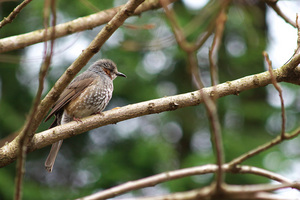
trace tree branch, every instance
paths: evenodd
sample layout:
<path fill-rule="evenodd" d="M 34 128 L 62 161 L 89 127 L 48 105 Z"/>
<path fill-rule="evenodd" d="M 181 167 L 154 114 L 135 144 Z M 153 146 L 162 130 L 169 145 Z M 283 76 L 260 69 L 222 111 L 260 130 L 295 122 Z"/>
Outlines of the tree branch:
<path fill-rule="evenodd" d="M 256 155 L 263 151 L 272 147 L 280 143 L 286 139 L 290 139 L 295 137 L 299 135 L 300 133 L 300 128 L 296 129 L 293 133 L 289 134 L 288 134 L 284 132 L 283 131 L 285 127 L 283 125 L 285 122 L 285 118 L 284 113 L 282 113 L 282 130 L 280 136 L 278 136 L 269 142 L 265 143 L 266 144 L 261 145 L 254 149 L 245 153 L 238 157 L 232 160 L 229 164 L 232 167 L 234 167 L 247 159 Z M 290 71 L 293 71 L 295 68 L 295 66 L 298 66 L 299 62 L 300 55 L 298 54 L 288 63 L 283 66 L 277 70 L 272 70 L 272 74 L 271 79 L 272 84 L 277 83 L 281 77 L 278 77 L 282 75 L 284 77 L 283 79 L 286 79 L 287 75 L 283 75 L 284 74 L 290 74 L 289 70 Z M 281 99 L 281 102 L 282 110 L 284 110 L 283 99 Z M 276 77 L 275 73 L 276 74 L 278 75 Z"/>
<path fill-rule="evenodd" d="M 264 0 L 267 4 L 269 6 L 275 11 L 278 15 L 279 16 L 287 23 L 288 23 L 294 27 L 296 27 L 296 23 L 287 17 L 281 10 L 278 6 L 277 4 L 278 0 Z"/>
<path fill-rule="evenodd" d="M 82 119 L 82 123 L 73 122 L 47 130 L 35 135 L 32 140 L 32 143 L 29 148 L 29 151 L 44 147 L 62 139 L 65 139 L 92 129 L 109 124 L 114 124 L 121 121 L 145 115 L 173 110 L 185 107 L 198 105 L 203 102 L 203 98 L 200 94 L 200 91 L 195 91 L 193 92 L 162 98 L 125 106 L 121 108 L 104 112 L 104 116 L 96 115 L 85 118 Z M 215 97 L 220 98 L 229 95 L 237 95 L 241 92 L 251 89 L 265 86 L 271 83 L 271 77 L 268 71 L 265 72 L 245 77 L 232 81 L 228 81 L 219 85 L 202 89 L 202 92 L 211 97 Z M 58 95 L 63 90 L 61 86 L 63 84 L 67 84 L 67 80 L 71 80 L 71 78 L 61 81 L 62 77 L 40 104 L 35 121 L 37 123 L 41 121 L 51 105 L 55 101 L 54 96 Z M 17 141 L 18 137 L 15 140 L 7 144 L 0 149 L 0 167 L 7 165 L 15 160 L 18 149 Z M 277 81 L 282 81 L 286 80 L 285 75 L 280 68 L 273 71 L 276 76 Z M 300 60 L 300 55 L 297 55 L 291 62 L 283 66 L 294 69 L 293 68 L 292 64 L 299 64 Z M 63 77 L 71 75 L 69 74 L 73 70 L 67 70 Z"/>
<path fill-rule="evenodd" d="M 248 199 L 255 200 L 266 200 L 264 199 L 273 200 L 294 200 L 294 198 L 287 198 L 271 193 L 269 193 L 280 189 L 287 188 L 298 185 L 297 183 L 290 183 L 292 184 L 270 185 L 266 184 L 254 185 L 244 185 L 246 186 L 232 185 L 228 186 L 227 192 L 218 196 L 214 196 L 214 190 L 213 185 L 203 188 L 185 192 L 180 192 L 167 195 L 137 198 L 127 198 L 127 200 L 164 200 L 168 199 L 177 200 L 188 200 L 211 199 L 215 200 L 224 199 L 250 200 Z"/>
<path fill-rule="evenodd" d="M 195 91 L 189 93 L 157 99 L 130 105 L 114 110 L 104 112 L 104 116 L 95 115 L 82 119 L 82 123 L 73 122 L 44 131 L 34 136 L 28 151 L 32 151 L 36 149 L 42 148 L 55 142 L 59 141 L 95 128 L 109 124 L 112 124 L 129 119 L 145 115 L 173 110 L 185 107 L 198 105 L 204 101 L 199 91 Z M 268 71 L 265 72 L 245 77 L 232 81 L 228 81 L 219 85 L 202 89 L 205 94 L 211 97 L 216 96 L 219 98 L 229 95 L 237 95 L 241 92 L 251 89 L 265 86 L 271 83 L 271 77 Z M 48 94 L 41 103 L 38 110 L 37 118 L 35 122 L 39 122 L 43 119 L 45 114 L 55 100 L 63 89 L 60 84 L 68 84 L 66 80 L 60 82 L 61 78 L 56 85 Z M 16 158 L 16 154 L 18 151 L 18 137 L 11 142 L 0 148 L 0 168 L 13 162 Z M 286 75 L 290 73 L 288 69 L 293 70 L 300 62 L 300 55 L 296 55 L 291 61 L 280 68 L 273 71 L 278 82 L 285 81 L 289 81 L 289 77 Z M 71 76 L 69 73 L 73 71 L 68 69 L 65 76 Z M 294 79 L 297 80 L 297 84 L 300 84 L 300 80 L 299 77 Z"/>
<path fill-rule="evenodd" d="M 224 199 L 232 199 L 243 200 L 241 199 L 247 200 L 251 199 L 252 200 L 266 200 L 264 199 L 273 200 L 288 200 L 287 198 L 283 198 L 277 195 L 270 193 L 277 190 L 285 188 L 295 187 L 299 187 L 299 183 L 293 183 L 284 184 L 276 185 L 265 184 L 247 185 L 242 185 L 244 186 L 236 185 L 227 185 L 225 193 L 219 194 L 215 194 L 214 187 L 213 185 L 208 186 L 203 188 L 184 192 L 179 192 L 166 195 L 158 196 L 147 197 L 137 198 L 127 198 L 127 200 L 164 200 L 168 199 L 177 200 L 189 200 L 210 199 L 215 200 Z M 293 198 L 288 198 L 291 200 Z"/>
<path fill-rule="evenodd" d="M 294 133 L 289 134 L 285 133 L 283 138 L 281 134 L 269 142 L 265 143 L 266 144 L 261 145 L 254 149 L 245 153 L 229 162 L 229 164 L 231 167 L 235 167 L 237 165 L 241 163 L 247 159 L 254 156 L 255 155 L 259 154 L 259 153 L 268 149 L 282 142 L 286 139 L 291 139 L 299 135 L 300 133 L 300 127 L 293 132 Z"/>
<path fill-rule="evenodd" d="M 209 50 L 209 57 L 210 69 L 211 85 L 215 85 L 219 83 L 218 71 L 217 62 L 218 52 L 222 42 L 222 38 L 224 33 L 225 24 L 227 20 L 227 15 L 225 11 L 226 11 L 228 4 L 227 5 L 227 6 L 222 7 L 222 8 L 216 20 L 216 25 L 214 38 L 210 49 Z"/>
<path fill-rule="evenodd" d="M 33 0 L 25 0 L 15 8 L 9 15 L 9 16 L 4 18 L 0 23 L 0 28 L 1 28 L 7 24 L 12 22 L 25 6 L 31 2 Z"/>
<path fill-rule="evenodd" d="M 48 71 L 51 61 L 53 53 L 54 45 L 54 40 L 55 28 L 51 36 L 50 52 L 48 52 L 47 43 L 45 41 L 44 50 L 45 54 L 44 55 L 44 60 L 40 68 L 39 79 L 39 84 L 36 96 L 33 102 L 29 117 L 27 119 L 23 129 L 19 135 L 19 147 L 18 160 L 16 169 L 15 194 L 15 200 L 22 199 L 22 188 L 23 178 L 25 171 L 25 166 L 27 147 L 31 140 L 34 134 L 34 131 L 31 131 L 31 125 L 33 121 L 38 108 L 38 106 L 41 100 L 42 94 L 44 87 L 44 80 Z M 46 0 L 44 6 L 44 19 L 45 35 L 46 37 L 48 27 L 50 13 L 49 11 L 51 7 L 52 22 L 51 25 L 54 27 L 56 24 L 56 13 L 55 0 Z"/>
<path fill-rule="evenodd" d="M 61 24 L 55 26 L 55 38 L 66 36 L 74 33 L 86 30 L 91 29 L 104 24 L 108 22 L 115 16 L 117 12 L 121 10 L 125 5 L 109 9 L 84 17 L 78 18 L 72 21 Z M 45 41 L 44 35 L 45 33 L 45 29 L 39 30 L 23 34 L 0 39 L 0 53 L 14 50 L 19 49 L 41 42 Z M 141 5 L 134 11 L 133 15 L 139 15 L 143 12 L 148 10 L 160 8 L 160 4 L 159 4 L 158 0 L 149 0 Z M 50 40 L 53 29 L 54 28 L 50 27 L 47 34 L 46 40 Z M 169 4 L 170 3 L 176 0 L 168 0 Z"/>
<path fill-rule="evenodd" d="M 213 164 L 209 164 L 200 166 L 182 169 L 177 170 L 163 173 L 155 175 L 134 181 L 131 181 L 96 193 L 79 199 L 81 200 L 104 199 L 110 198 L 135 190 L 156 185 L 165 182 L 186 177 L 211 173 L 215 173 L 218 169 L 218 166 Z M 277 181 L 281 183 L 290 185 L 294 183 L 293 181 L 275 173 L 259 168 L 251 166 L 238 166 L 236 170 L 231 168 L 226 164 L 222 165 L 224 172 L 231 173 L 254 174 L 260 176 L 265 177 L 269 179 Z M 201 189 L 203 195 L 213 194 L 213 187 L 209 186 L 210 187 L 205 187 Z M 227 188 L 232 186 L 227 186 Z M 235 190 L 238 188 L 236 186 Z"/>
<path fill-rule="evenodd" d="M 281 87 L 280 86 L 277 82 L 275 77 L 274 76 L 272 67 L 272 63 L 268 56 L 267 52 L 263 52 L 263 54 L 268 65 L 268 70 L 271 76 L 273 87 L 278 91 L 280 99 L 281 105 L 281 116 L 282 120 L 281 131 L 281 136 L 283 140 L 285 136 L 285 127 L 286 121 L 285 112 L 284 101 Z"/>

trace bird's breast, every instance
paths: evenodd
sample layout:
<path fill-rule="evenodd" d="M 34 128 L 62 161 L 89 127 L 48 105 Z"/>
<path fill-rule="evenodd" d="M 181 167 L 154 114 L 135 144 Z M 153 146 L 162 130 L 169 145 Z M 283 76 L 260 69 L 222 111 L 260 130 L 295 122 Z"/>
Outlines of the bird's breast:
<path fill-rule="evenodd" d="M 112 96 L 113 88 L 113 87 L 112 83 L 100 81 L 95 81 L 90 84 L 78 97 L 70 102 L 66 107 L 66 111 L 69 115 L 73 117 L 80 118 L 92 115 L 92 114 L 103 111 L 109 102 Z"/>

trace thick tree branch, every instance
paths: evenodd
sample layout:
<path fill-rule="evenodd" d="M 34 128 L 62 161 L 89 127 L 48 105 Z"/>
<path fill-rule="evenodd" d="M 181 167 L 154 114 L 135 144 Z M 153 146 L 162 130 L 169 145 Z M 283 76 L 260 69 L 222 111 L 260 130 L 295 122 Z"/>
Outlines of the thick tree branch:
<path fill-rule="evenodd" d="M 91 29 L 104 24 L 108 22 L 115 16 L 117 12 L 121 10 L 125 5 L 109 9 L 84 17 L 78 18 L 72 21 L 55 26 L 55 38 L 57 38 L 72 34 L 78 32 L 86 30 Z M 41 42 L 45 41 L 44 37 L 45 29 L 39 30 L 23 34 L 0 39 L 0 53 L 6 52 L 14 50 L 19 49 Z M 160 8 L 160 4 L 159 4 L 158 0 L 149 0 L 141 5 L 134 11 L 133 15 L 139 15 L 143 12 L 148 10 Z M 47 35 L 46 40 L 50 40 L 53 29 L 49 28 Z M 176 0 L 169 0 L 169 4 L 170 3 Z"/>
<path fill-rule="evenodd" d="M 122 107 L 123 108 L 108 111 L 103 113 L 105 115 L 95 115 L 82 119 L 82 123 L 73 122 L 60 126 L 54 128 L 35 135 L 29 148 L 29 152 L 44 147 L 62 139 L 65 139 L 92 129 L 109 124 L 112 124 L 129 119 L 145 115 L 173 110 L 185 107 L 198 105 L 203 102 L 203 98 L 200 94 L 200 90 L 188 93 L 148 101 Z M 237 95 L 241 92 L 251 89 L 266 86 L 272 82 L 271 77 L 268 71 L 265 72 L 245 77 L 232 81 L 228 81 L 219 85 L 202 89 L 202 92 L 211 97 L 216 97 L 218 98 L 233 94 Z M 15 140 L 7 144 L 0 149 L 0 167 L 5 166 L 12 162 L 16 159 L 16 153 L 18 150 L 18 137 Z M 292 70 L 296 67 L 292 66 L 300 64 L 300 55 L 297 55 L 288 63 L 281 68 L 274 70 L 273 72 L 278 82 L 289 80 L 285 74 L 289 72 L 286 69 Z M 39 109 L 39 114 L 36 115 L 36 122 L 40 122 L 49 108 L 49 103 L 53 103 L 55 99 L 53 99 L 54 94 L 59 94 L 55 86 L 41 103 Z M 62 91 L 61 84 L 67 84 L 65 79 L 63 83 L 59 83 L 56 85 L 60 85 L 59 93 Z M 67 70 L 67 74 L 71 72 L 71 70 Z M 282 72 L 284 68 L 286 73 Z M 298 85 L 300 81 L 298 76 Z M 44 112 L 41 115 L 40 112 Z"/>
<path fill-rule="evenodd" d="M 199 91 L 189 93 L 148 101 L 126 106 L 119 109 L 104 112 L 104 116 L 92 116 L 82 119 L 82 123 L 73 122 L 60 126 L 54 128 L 35 135 L 29 148 L 29 152 L 44 147 L 58 141 L 84 132 L 102 126 L 115 123 L 129 119 L 145 115 L 150 114 L 173 110 L 185 107 L 199 105 L 203 100 Z M 251 89 L 265 86 L 271 83 L 271 77 L 268 71 L 265 72 L 245 77 L 232 81 L 228 81 L 213 87 L 204 88 L 203 91 L 206 95 L 221 97 L 234 94 L 237 95 L 241 92 Z M 294 75 L 289 71 L 293 71 L 300 62 L 300 55 L 296 55 L 291 61 L 280 68 L 273 71 L 278 82 L 287 81 L 291 78 L 298 84 L 300 84 L 300 79 Z M 16 139 L 2 147 L 0 150 L 0 168 L 11 163 L 16 159 L 16 155 L 18 151 L 18 136 Z M 42 114 L 37 115 L 39 121 L 41 121 L 49 108 L 49 103 L 53 103 L 55 99 L 53 99 L 55 95 L 59 95 L 59 93 L 51 92 L 50 90 L 46 101 L 45 99 L 41 102 L 39 112 L 45 112 Z M 289 74 L 292 74 L 292 77 L 288 77 Z M 60 92 L 63 90 L 61 89 L 56 92 Z"/>

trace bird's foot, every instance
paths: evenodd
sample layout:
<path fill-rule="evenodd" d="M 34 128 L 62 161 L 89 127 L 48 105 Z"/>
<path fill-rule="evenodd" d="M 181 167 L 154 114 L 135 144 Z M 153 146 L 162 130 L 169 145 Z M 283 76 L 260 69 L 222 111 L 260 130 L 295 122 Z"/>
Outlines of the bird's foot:
<path fill-rule="evenodd" d="M 120 109 L 120 107 L 116 107 L 111 110 Z"/>
<path fill-rule="evenodd" d="M 100 111 L 95 113 L 96 114 L 100 114 L 98 115 L 104 116 L 104 114 Z"/>
<path fill-rule="evenodd" d="M 82 120 L 80 118 L 74 117 L 73 116 L 73 120 L 77 122 L 81 122 L 82 124 Z"/>

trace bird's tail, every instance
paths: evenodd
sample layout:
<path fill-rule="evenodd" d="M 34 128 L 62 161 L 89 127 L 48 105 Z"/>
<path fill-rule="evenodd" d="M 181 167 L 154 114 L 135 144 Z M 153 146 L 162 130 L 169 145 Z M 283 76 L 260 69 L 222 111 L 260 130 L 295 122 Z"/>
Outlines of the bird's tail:
<path fill-rule="evenodd" d="M 56 157 L 62 144 L 63 140 L 61 140 L 53 144 L 52 145 L 51 149 L 47 158 L 45 162 L 45 167 L 48 172 L 52 172 L 53 167 L 56 159 Z"/>
<path fill-rule="evenodd" d="M 52 172 L 53 167 L 58 153 L 63 141 L 64 140 L 61 140 L 53 144 L 52 145 L 51 149 L 45 162 L 45 167 L 48 172 Z M 52 123 L 49 128 L 50 129 L 57 126 L 61 124 L 61 117 L 62 119 L 61 113 L 57 113 L 53 122 Z"/>

